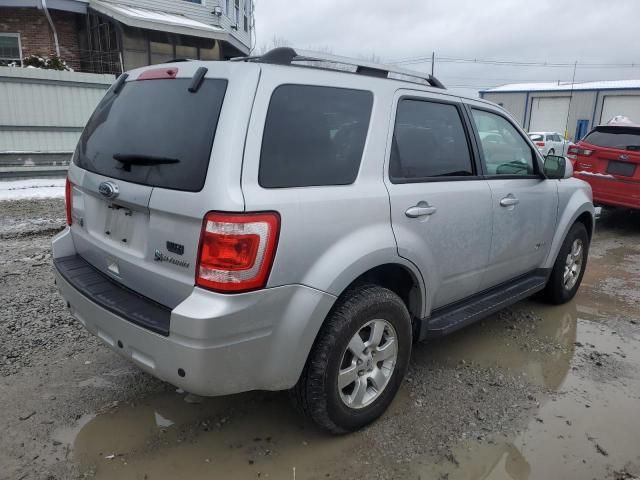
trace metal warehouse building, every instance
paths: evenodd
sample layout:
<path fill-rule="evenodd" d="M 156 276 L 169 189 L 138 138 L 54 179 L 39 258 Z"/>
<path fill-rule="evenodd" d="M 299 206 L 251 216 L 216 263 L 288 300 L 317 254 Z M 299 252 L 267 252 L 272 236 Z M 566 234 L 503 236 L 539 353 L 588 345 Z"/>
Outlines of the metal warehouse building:
<path fill-rule="evenodd" d="M 640 80 L 622 80 L 579 83 L 528 83 L 504 85 L 479 92 L 481 97 L 496 103 L 508 110 L 527 131 L 547 131 L 564 133 L 567 139 L 578 141 L 594 126 L 607 122 L 616 115 L 623 115 L 640 124 Z"/>

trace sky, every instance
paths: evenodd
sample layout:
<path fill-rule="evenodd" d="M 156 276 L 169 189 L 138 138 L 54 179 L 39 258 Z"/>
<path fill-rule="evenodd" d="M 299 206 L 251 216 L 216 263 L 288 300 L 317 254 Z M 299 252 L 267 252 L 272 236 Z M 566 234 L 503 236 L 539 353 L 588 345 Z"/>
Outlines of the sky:
<path fill-rule="evenodd" d="M 261 51 L 274 45 L 285 44 L 300 48 L 325 51 L 338 55 L 356 56 L 390 63 L 417 58 L 416 63 L 402 62 L 402 67 L 429 72 L 432 51 L 436 54 L 435 75 L 450 89 L 461 89 L 470 94 L 484 88 L 510 83 L 538 81 L 572 81 L 573 63 L 577 61 L 575 82 L 599 80 L 640 79 L 640 38 L 638 24 L 640 17 L 640 0 L 486 0 L 482 1 L 464 0 L 308 0 L 304 1 L 278 0 L 255 0 L 256 50 Z M 562 66 L 500 65 L 468 62 L 473 59 L 543 63 L 570 64 Z M 629 64 L 628 68 L 609 64 Z"/>

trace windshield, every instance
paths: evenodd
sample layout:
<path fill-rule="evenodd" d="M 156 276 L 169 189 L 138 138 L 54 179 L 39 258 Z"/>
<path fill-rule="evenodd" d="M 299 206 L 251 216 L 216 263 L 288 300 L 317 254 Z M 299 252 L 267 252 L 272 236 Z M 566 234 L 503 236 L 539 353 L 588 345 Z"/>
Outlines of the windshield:
<path fill-rule="evenodd" d="M 636 151 L 640 151 L 640 128 L 626 127 L 611 127 L 603 126 L 595 129 L 586 136 L 583 141 L 592 145 L 604 147 Z"/>
<path fill-rule="evenodd" d="M 202 189 L 206 175 L 219 116 L 227 84 L 227 80 L 207 79 L 194 94 L 188 90 L 193 79 L 182 79 L 133 81 L 126 82 L 116 95 L 110 90 L 97 107 L 84 130 L 79 142 L 74 161 L 80 167 L 99 174 L 135 183 L 185 191 L 198 191 Z"/>

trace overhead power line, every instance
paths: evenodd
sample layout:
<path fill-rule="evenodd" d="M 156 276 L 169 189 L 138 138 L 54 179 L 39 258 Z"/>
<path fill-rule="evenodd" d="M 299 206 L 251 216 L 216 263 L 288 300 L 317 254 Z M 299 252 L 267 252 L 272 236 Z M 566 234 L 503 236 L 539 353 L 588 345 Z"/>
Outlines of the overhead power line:
<path fill-rule="evenodd" d="M 640 68 L 640 62 L 618 63 L 561 62 L 541 61 L 505 60 L 470 58 L 464 58 L 441 56 L 435 56 L 435 63 L 450 63 L 473 64 L 500 66 L 523 67 L 572 68 L 575 66 L 578 68 Z M 434 57 L 430 56 L 407 58 L 390 62 L 391 64 L 404 65 L 427 63 L 431 63 Z"/>

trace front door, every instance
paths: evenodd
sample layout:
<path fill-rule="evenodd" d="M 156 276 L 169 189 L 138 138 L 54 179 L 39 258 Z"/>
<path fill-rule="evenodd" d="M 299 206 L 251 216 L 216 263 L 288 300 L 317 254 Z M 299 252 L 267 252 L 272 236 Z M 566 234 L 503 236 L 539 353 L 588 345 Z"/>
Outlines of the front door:
<path fill-rule="evenodd" d="M 540 268 L 547 256 L 556 226 L 558 200 L 557 181 L 546 179 L 541 172 L 541 167 L 534 150 L 523 133 L 499 112 L 472 107 L 471 111 L 482 156 L 483 165 L 492 196 L 493 229 L 488 268 L 483 283 L 483 288 L 489 288 Z"/>
<path fill-rule="evenodd" d="M 389 140 L 389 160 L 385 179 L 390 196 L 392 224 L 400 256 L 407 258 L 419 267 L 427 287 L 427 310 L 443 306 L 473 294 L 479 290 L 488 261 L 491 233 L 491 192 L 487 183 L 480 174 L 462 107 L 449 96 L 411 92 L 400 92 L 396 99 L 395 125 Z"/>

